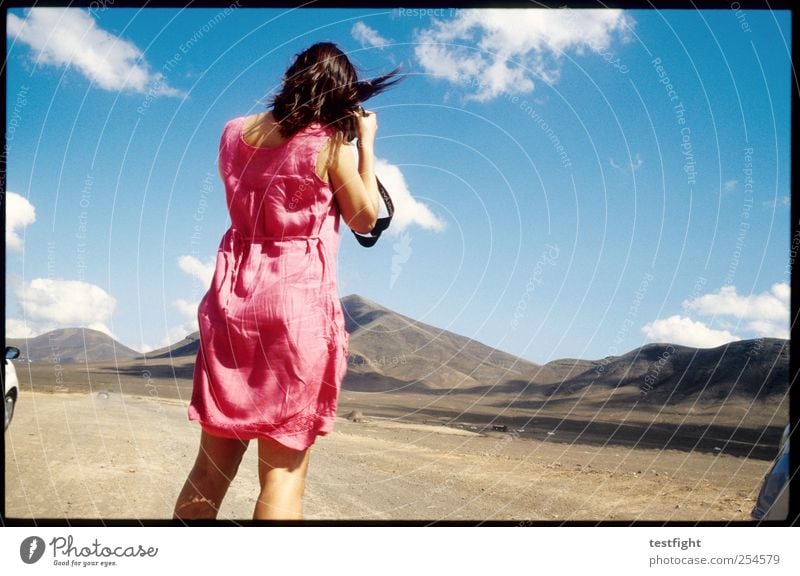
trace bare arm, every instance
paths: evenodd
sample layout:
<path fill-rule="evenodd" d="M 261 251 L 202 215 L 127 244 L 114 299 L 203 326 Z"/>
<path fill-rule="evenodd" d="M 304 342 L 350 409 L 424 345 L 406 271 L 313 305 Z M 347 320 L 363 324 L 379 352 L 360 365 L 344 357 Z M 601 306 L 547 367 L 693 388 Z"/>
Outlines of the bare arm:
<path fill-rule="evenodd" d="M 329 169 L 329 176 L 340 211 L 347 225 L 356 232 L 367 233 L 373 229 L 377 220 L 379 208 L 379 196 L 374 169 L 374 140 L 377 127 L 376 114 L 370 113 L 358 119 L 358 164 L 349 146 L 341 146 Z"/>

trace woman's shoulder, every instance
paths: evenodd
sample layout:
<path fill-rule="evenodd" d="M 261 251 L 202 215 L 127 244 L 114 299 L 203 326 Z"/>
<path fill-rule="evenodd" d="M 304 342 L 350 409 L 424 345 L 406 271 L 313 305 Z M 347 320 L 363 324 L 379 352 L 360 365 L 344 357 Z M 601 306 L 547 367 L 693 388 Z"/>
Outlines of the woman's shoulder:
<path fill-rule="evenodd" d="M 219 144 L 219 149 L 220 153 L 225 152 L 231 152 L 231 145 L 235 143 L 235 141 L 238 137 L 240 125 L 244 117 L 240 116 L 238 117 L 232 118 L 226 121 L 221 132 Z"/>
<path fill-rule="evenodd" d="M 240 126 L 251 116 L 241 115 L 228 119 L 223 126 L 223 132 L 227 132 L 227 131 Z"/>
<path fill-rule="evenodd" d="M 232 140 L 240 131 L 244 123 L 247 119 L 247 116 L 237 116 L 227 120 L 223 126 L 221 135 L 223 140 Z"/>

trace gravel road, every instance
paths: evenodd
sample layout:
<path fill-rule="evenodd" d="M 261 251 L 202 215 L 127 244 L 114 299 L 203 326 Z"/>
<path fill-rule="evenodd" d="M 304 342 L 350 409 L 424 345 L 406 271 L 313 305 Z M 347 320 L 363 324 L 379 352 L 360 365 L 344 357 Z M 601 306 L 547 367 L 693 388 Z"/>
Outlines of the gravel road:
<path fill-rule="evenodd" d="M 771 463 L 763 460 L 668 450 L 633 449 L 620 446 L 588 446 L 517 438 L 507 433 L 481 434 L 438 426 L 407 424 L 367 415 L 368 422 L 355 423 L 339 417 L 334 431 L 313 445 L 304 511 L 308 520 L 543 520 L 556 522 L 574 520 L 747 520 L 761 480 Z M 169 519 L 178 493 L 196 454 L 200 427 L 187 419 L 185 402 L 111 393 L 22 393 L 11 428 L 6 433 L 6 515 L 10 518 L 65 519 Z M 249 520 L 257 493 L 257 452 L 252 444 L 219 514 L 220 519 Z"/>

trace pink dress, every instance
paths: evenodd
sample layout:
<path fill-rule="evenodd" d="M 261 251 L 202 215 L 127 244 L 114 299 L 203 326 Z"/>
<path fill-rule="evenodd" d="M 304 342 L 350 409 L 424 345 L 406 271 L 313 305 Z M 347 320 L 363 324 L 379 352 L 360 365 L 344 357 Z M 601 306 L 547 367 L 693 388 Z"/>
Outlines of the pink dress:
<path fill-rule="evenodd" d="M 242 440 L 269 437 L 292 449 L 304 449 L 332 430 L 342 381 L 346 372 L 349 336 L 346 330 L 336 282 L 336 263 L 339 241 L 339 210 L 330 186 L 316 174 L 316 155 L 332 133 L 320 124 L 311 124 L 276 147 L 254 147 L 245 142 L 241 132 L 247 117 L 238 117 L 226 123 L 219 146 L 219 162 L 232 224 L 223 236 L 217 254 L 212 285 L 198 306 L 200 345 L 195 364 L 189 420 L 198 420 L 204 430 L 214 435 Z"/>

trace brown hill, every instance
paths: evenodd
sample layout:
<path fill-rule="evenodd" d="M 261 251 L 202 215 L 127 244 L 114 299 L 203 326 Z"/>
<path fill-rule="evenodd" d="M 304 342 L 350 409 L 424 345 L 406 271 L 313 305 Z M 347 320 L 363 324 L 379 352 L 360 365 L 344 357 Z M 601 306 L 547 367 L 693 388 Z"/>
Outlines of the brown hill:
<path fill-rule="evenodd" d="M 147 352 L 141 355 L 141 358 L 152 359 L 159 359 L 175 357 L 190 356 L 195 356 L 199 346 L 199 332 L 195 331 L 184 338 L 183 340 L 161 348 Z"/>
<path fill-rule="evenodd" d="M 585 370 L 575 376 L 553 384 L 546 391 L 547 395 L 559 396 L 581 392 L 589 388 L 632 388 L 640 391 L 641 400 L 658 404 L 677 404 L 687 400 L 713 401 L 735 396 L 757 399 L 782 396 L 787 393 L 789 382 L 789 341 L 775 337 L 733 342 L 710 349 L 700 349 L 663 343 L 648 344 L 630 351 L 624 355 L 608 357 L 583 366 Z"/>
<path fill-rule="evenodd" d="M 423 323 L 388 309 L 358 295 L 350 295 L 342 298 L 347 330 L 350 334 L 349 368 L 344 387 L 357 390 L 390 389 L 433 389 L 474 390 L 505 386 L 510 380 L 522 378 L 538 369 L 538 365 L 461 335 Z"/>
<path fill-rule="evenodd" d="M 137 357 L 140 353 L 121 344 L 105 333 L 87 328 L 78 327 L 53 330 L 35 337 L 23 338 L 8 338 L 6 344 L 19 348 L 21 357 L 26 358 L 33 362 L 46 362 L 54 364 L 60 363 L 64 364 L 126 359 Z"/>
<path fill-rule="evenodd" d="M 477 395 L 505 393 L 513 405 L 534 405 L 596 392 L 604 396 L 616 392 L 651 405 L 678 404 L 687 401 L 719 401 L 735 397 L 746 399 L 780 399 L 788 392 L 788 340 L 768 338 L 735 342 L 711 349 L 699 349 L 662 343 L 647 344 L 622 355 L 595 360 L 561 359 L 539 365 L 491 347 L 475 340 L 407 317 L 358 295 L 348 295 L 341 300 L 350 339 L 348 372 L 343 385 L 346 390 L 373 392 L 415 392 L 438 395 L 463 393 Z M 152 373 L 159 360 L 167 363 L 163 368 L 172 374 L 178 366 L 191 372 L 190 358 L 195 357 L 199 344 L 197 331 L 175 344 L 141 355 L 100 332 L 82 328 L 58 330 L 30 339 L 10 339 L 9 344 L 19 347 L 23 355 L 35 362 L 53 363 L 55 353 L 61 363 L 94 362 L 136 359 Z"/>

